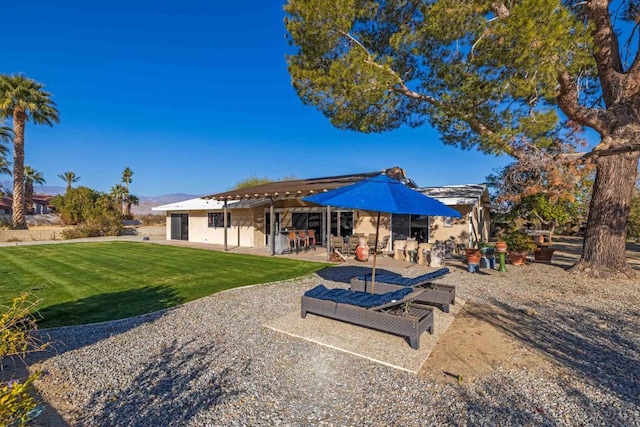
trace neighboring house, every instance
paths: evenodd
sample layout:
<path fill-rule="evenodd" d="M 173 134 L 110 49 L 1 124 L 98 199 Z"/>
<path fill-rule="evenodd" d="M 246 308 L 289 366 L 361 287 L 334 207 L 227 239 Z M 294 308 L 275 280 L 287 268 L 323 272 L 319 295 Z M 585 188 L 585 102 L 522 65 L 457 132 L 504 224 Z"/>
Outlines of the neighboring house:
<path fill-rule="evenodd" d="M 49 195 L 33 195 L 33 209 L 32 214 L 48 214 L 52 212 L 50 205 L 50 201 L 53 196 Z"/>
<path fill-rule="evenodd" d="M 0 199 L 0 215 L 11 215 L 12 213 L 12 200 L 13 199 L 4 197 Z"/>
<path fill-rule="evenodd" d="M 49 195 L 33 195 L 33 210 L 27 209 L 26 214 L 30 215 L 33 214 L 48 214 L 52 212 L 50 205 L 50 201 L 53 196 Z M 0 215 L 12 215 L 12 207 L 13 201 L 11 197 L 4 197 L 0 203 Z"/>
<path fill-rule="evenodd" d="M 401 181 L 411 188 L 418 188 L 401 168 L 395 167 L 380 171 L 358 174 L 285 181 L 276 181 L 251 187 L 214 194 L 197 199 L 155 207 L 153 211 L 165 211 L 167 219 L 167 239 L 252 247 L 264 247 L 269 245 L 270 239 L 289 229 L 304 230 L 315 230 L 317 244 L 326 245 L 328 235 L 346 236 L 358 233 L 366 236 L 370 233 L 375 233 L 376 213 L 335 207 L 329 208 L 302 201 L 303 197 L 342 187 L 382 173 Z M 392 241 L 418 235 L 426 241 L 436 241 L 435 235 L 431 233 L 431 223 L 438 220 L 429 217 L 413 215 L 392 215 L 383 213 L 381 218 L 380 237 L 391 236 L 388 249 L 392 249 Z M 223 223 L 226 211 L 227 229 L 225 234 Z M 483 220 L 488 223 L 488 216 Z"/>
<path fill-rule="evenodd" d="M 489 194 L 486 184 L 470 184 L 468 185 L 457 185 L 438 187 L 424 187 L 417 190 L 428 196 L 436 199 L 462 213 L 462 218 L 440 217 L 432 217 L 429 226 L 429 241 L 452 239 L 458 243 L 464 243 L 471 248 L 479 241 L 490 241 L 490 210 L 491 206 Z"/>

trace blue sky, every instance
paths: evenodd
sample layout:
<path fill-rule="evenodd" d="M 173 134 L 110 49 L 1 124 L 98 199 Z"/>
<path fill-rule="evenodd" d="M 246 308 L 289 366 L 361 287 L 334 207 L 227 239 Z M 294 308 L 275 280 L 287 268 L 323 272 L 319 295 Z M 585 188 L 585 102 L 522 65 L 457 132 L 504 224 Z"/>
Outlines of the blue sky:
<path fill-rule="evenodd" d="M 510 160 L 506 157 L 489 156 L 473 151 L 464 151 L 441 144 L 438 133 L 426 126 L 418 129 L 403 128 L 383 134 L 362 134 L 334 129 L 326 118 L 312 107 L 304 106 L 292 88 L 284 57 L 290 50 L 285 38 L 283 2 L 250 0 L 165 2 L 161 1 L 108 1 L 97 5 L 84 1 L 24 1 L 3 4 L 3 58 L 0 73 L 21 73 L 40 82 L 51 92 L 60 112 L 61 123 L 51 128 L 27 125 L 25 163 L 44 173 L 48 185 L 64 185 L 57 175 L 69 169 L 81 177 L 79 184 L 104 192 L 120 181 L 122 170 L 128 166 L 135 172 L 130 190 L 139 197 L 172 193 L 209 194 L 227 190 L 249 176 L 276 178 L 293 175 L 306 178 L 374 171 L 400 165 L 421 187 L 484 182 L 487 175 Z"/>

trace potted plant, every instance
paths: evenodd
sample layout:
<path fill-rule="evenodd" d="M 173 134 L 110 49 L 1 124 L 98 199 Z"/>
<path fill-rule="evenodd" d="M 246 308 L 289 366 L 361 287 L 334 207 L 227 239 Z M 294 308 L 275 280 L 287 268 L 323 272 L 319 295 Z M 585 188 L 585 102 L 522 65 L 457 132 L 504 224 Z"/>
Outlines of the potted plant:
<path fill-rule="evenodd" d="M 513 231 L 506 234 L 505 239 L 509 252 L 509 259 L 512 265 L 522 265 L 526 263 L 526 258 L 529 253 L 535 251 L 536 245 L 527 234 L 521 231 Z"/>
<path fill-rule="evenodd" d="M 555 248 L 548 246 L 539 246 L 534 250 L 534 258 L 536 262 L 550 263 L 554 252 Z"/>
<path fill-rule="evenodd" d="M 466 260 L 467 264 L 479 264 L 481 253 L 479 249 L 475 247 L 470 247 L 472 248 L 465 248 L 465 250 Z"/>

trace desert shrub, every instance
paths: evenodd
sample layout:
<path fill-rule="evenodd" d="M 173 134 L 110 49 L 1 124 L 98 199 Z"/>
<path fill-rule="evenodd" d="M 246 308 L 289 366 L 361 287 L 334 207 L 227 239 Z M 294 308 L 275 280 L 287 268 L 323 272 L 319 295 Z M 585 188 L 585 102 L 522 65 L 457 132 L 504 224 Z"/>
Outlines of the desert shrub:
<path fill-rule="evenodd" d="M 24 294 L 14 299 L 11 307 L 4 307 L 4 311 L 0 315 L 0 363 L 4 364 L 7 358 L 16 357 L 23 358 L 26 353 L 43 350 L 47 345 L 38 339 L 36 334 L 37 328 L 37 322 L 33 314 L 37 303 L 30 300 L 30 294 Z M 39 373 L 32 374 L 25 379 L 9 377 L 5 378 L 9 371 L 0 369 L 0 425 L 24 425 L 29 419 L 32 412 L 37 406 L 37 402 L 32 395 L 32 383 L 38 377 Z"/>
<path fill-rule="evenodd" d="M 121 213 L 119 207 L 109 196 L 86 187 L 70 188 L 64 196 L 60 195 L 51 199 L 50 203 L 60 215 L 64 224 L 77 226 L 63 231 L 63 238 L 68 239 L 72 238 L 121 235 L 123 229 Z"/>

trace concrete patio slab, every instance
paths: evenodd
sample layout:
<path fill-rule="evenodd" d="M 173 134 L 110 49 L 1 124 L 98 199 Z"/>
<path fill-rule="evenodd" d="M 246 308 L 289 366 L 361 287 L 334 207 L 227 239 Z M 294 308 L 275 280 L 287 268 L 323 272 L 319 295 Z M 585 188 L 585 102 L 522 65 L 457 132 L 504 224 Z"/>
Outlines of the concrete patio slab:
<path fill-rule="evenodd" d="M 298 338 L 373 361 L 394 368 L 410 372 L 417 373 L 431 353 L 439 338 L 447 329 L 465 302 L 456 297 L 456 304 L 450 306 L 450 313 L 445 313 L 434 306 L 434 334 L 426 332 L 421 335 L 419 351 L 412 349 L 405 338 L 381 332 L 312 314 L 308 314 L 305 320 L 301 318 L 300 311 L 294 312 L 263 325 L 268 328 Z"/>

